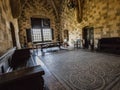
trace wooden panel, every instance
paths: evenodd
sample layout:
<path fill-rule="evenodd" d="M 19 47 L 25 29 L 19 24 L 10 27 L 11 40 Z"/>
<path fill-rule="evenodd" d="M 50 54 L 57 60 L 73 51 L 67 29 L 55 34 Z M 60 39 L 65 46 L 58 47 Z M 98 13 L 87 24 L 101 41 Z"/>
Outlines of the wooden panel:
<path fill-rule="evenodd" d="M 12 72 L 8 73 L 6 73 L 0 76 L 0 90 L 10 90 L 12 87 L 12 90 L 43 90 L 44 82 L 42 76 L 43 74 L 44 76 L 44 72 L 40 65 L 36 66 L 20 69 L 21 70 L 16 70 Z"/>
<path fill-rule="evenodd" d="M 26 32 L 27 36 L 26 34 L 27 38 L 27 42 L 32 42 L 31 29 L 26 29 Z"/>
<path fill-rule="evenodd" d="M 14 53 L 16 48 L 12 48 L 10 49 L 0 57 L 0 73 L 4 73 L 7 72 L 8 68 L 9 68 L 11 63 L 10 62 L 12 58 L 13 53 Z"/>
<path fill-rule="evenodd" d="M 38 29 L 42 27 L 41 18 L 31 18 L 31 22 L 32 28 L 37 28 L 35 29 L 39 28 Z"/>

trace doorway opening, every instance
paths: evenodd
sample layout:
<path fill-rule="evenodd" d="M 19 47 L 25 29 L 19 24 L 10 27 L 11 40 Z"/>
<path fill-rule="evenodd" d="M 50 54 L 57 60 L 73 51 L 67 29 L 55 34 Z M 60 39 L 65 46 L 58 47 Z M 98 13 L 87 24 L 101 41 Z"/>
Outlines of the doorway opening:
<path fill-rule="evenodd" d="M 90 49 L 92 49 L 93 51 L 94 47 L 94 28 L 92 27 L 87 26 L 82 29 L 83 41 L 83 48 Z"/>
<path fill-rule="evenodd" d="M 13 46 L 14 47 L 17 45 L 16 42 L 15 30 L 14 25 L 10 22 L 11 33 Z"/>

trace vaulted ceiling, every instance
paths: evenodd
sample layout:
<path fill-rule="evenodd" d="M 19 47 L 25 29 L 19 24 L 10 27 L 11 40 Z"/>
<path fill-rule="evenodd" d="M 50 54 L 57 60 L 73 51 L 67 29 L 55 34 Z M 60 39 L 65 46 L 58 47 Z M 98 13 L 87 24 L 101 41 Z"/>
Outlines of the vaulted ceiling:
<path fill-rule="evenodd" d="M 61 10 L 60 11 L 61 7 L 60 9 L 62 2 L 63 1 L 65 0 L 10 0 L 11 10 L 12 8 L 12 13 L 14 18 L 18 18 L 21 14 L 21 13 L 26 6 L 27 5 L 31 5 L 35 7 L 38 5 L 40 4 L 39 3 L 41 4 L 47 9 L 53 9 L 53 11 L 56 17 L 58 17 Z M 37 3 L 35 2 L 40 2 L 38 3 Z"/>

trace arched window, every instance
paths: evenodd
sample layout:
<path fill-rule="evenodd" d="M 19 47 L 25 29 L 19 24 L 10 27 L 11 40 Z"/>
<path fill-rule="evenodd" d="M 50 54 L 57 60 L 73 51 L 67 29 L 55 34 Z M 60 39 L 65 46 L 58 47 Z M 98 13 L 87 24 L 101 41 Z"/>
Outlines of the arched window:
<path fill-rule="evenodd" d="M 53 39 L 53 29 L 51 29 L 50 24 L 50 19 L 46 18 L 31 18 L 31 23 L 32 27 L 31 31 L 32 37 L 32 42 L 43 42 L 52 41 Z"/>

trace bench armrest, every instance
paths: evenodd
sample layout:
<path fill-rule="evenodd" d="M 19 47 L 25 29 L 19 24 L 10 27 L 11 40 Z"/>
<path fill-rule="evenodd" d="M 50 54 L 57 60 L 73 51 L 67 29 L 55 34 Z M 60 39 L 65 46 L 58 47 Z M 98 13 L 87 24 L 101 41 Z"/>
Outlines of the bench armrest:
<path fill-rule="evenodd" d="M 45 74 L 44 73 L 44 72 L 41 66 L 39 65 L 37 66 L 22 68 L 23 69 L 12 71 L 14 72 L 5 73 L 1 75 L 0 76 L 0 87 L 2 83 L 3 84 L 11 82 L 18 80 L 24 79 L 23 80 L 28 78 L 39 77 Z"/>

